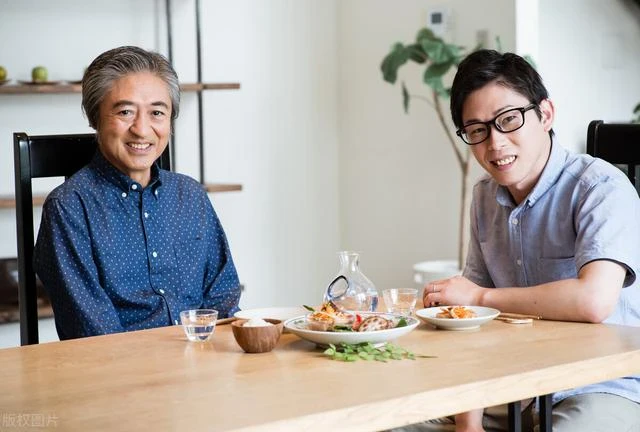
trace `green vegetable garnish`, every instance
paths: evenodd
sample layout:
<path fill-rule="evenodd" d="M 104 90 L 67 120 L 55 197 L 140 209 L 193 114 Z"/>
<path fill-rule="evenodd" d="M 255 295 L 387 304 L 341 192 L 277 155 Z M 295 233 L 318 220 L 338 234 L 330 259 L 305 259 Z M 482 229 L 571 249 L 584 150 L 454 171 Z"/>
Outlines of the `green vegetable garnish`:
<path fill-rule="evenodd" d="M 323 354 L 330 357 L 334 360 L 352 362 L 360 359 L 365 360 L 372 360 L 384 362 L 391 360 L 409 359 L 414 360 L 417 358 L 436 358 L 436 356 L 417 355 L 405 349 L 395 345 L 387 343 L 379 347 L 374 346 L 368 342 L 362 342 L 364 343 L 352 344 L 341 343 L 337 346 L 333 344 L 329 344 L 329 348 L 326 349 Z"/>
<path fill-rule="evenodd" d="M 305 305 L 303 305 L 304 308 L 312 312 L 315 312 L 315 309 L 313 307 Z"/>

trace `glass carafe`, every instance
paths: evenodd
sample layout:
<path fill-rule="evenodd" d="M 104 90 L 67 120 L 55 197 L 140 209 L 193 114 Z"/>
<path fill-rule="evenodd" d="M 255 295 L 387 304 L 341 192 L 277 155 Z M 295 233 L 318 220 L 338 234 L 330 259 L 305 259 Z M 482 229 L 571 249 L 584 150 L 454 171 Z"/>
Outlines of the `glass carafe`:
<path fill-rule="evenodd" d="M 351 251 L 342 251 L 338 253 L 340 264 L 338 275 L 333 280 L 326 289 L 324 297 L 325 302 L 331 301 L 341 308 L 347 311 L 376 311 L 378 303 L 378 293 L 374 285 L 361 271 L 359 267 L 359 253 Z"/>

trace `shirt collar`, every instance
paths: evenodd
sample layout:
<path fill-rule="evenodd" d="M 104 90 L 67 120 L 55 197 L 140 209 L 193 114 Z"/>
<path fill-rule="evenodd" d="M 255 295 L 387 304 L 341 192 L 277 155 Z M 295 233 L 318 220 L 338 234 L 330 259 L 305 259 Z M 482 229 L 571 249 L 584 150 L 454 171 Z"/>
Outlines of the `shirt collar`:
<path fill-rule="evenodd" d="M 550 154 L 547 162 L 537 182 L 527 197 L 525 202 L 531 207 L 553 186 L 562 173 L 568 153 L 566 149 L 561 146 L 552 138 Z M 496 199 L 498 203 L 506 207 L 514 207 L 514 201 L 506 187 L 498 185 L 496 193 Z"/>
<path fill-rule="evenodd" d="M 100 150 L 97 150 L 90 164 L 93 167 L 99 172 L 111 183 L 123 191 L 127 193 L 132 190 L 141 190 L 142 188 L 140 184 L 123 173 L 110 163 L 102 154 Z M 147 187 L 155 192 L 161 185 L 160 172 L 157 162 L 154 162 L 151 168 L 151 178 Z"/>

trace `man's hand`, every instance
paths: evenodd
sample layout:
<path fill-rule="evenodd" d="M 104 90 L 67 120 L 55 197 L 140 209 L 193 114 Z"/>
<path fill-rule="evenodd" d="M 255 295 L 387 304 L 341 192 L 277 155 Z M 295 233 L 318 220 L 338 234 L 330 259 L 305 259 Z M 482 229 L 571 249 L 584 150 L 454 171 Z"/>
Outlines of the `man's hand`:
<path fill-rule="evenodd" d="M 466 278 L 461 276 L 455 276 L 450 278 L 436 281 L 428 283 L 424 288 L 423 301 L 425 307 L 435 306 L 439 304 L 448 305 L 479 305 L 481 300 L 484 288 L 477 285 Z"/>

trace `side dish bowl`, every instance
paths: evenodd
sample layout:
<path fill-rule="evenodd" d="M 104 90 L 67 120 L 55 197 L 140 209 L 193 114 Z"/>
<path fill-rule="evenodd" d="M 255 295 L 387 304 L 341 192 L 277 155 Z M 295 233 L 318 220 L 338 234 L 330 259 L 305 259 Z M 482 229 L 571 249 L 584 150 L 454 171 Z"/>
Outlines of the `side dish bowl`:
<path fill-rule="evenodd" d="M 236 341 L 243 350 L 248 353 L 262 353 L 271 351 L 276 345 L 283 331 L 283 324 L 281 320 L 271 319 L 264 319 L 273 325 L 256 327 L 248 327 L 243 325 L 249 320 L 242 319 L 234 321 L 231 324 L 234 337 Z"/>
<path fill-rule="evenodd" d="M 443 311 L 443 307 L 433 307 L 416 310 L 415 314 L 420 320 L 437 328 L 449 330 L 471 330 L 479 328 L 482 325 L 496 318 L 500 312 L 499 310 L 487 307 L 475 306 L 465 306 L 465 308 L 473 311 L 477 317 L 469 318 L 439 318 L 435 315 Z"/>

